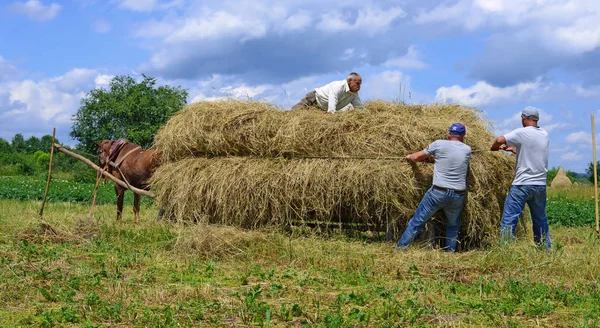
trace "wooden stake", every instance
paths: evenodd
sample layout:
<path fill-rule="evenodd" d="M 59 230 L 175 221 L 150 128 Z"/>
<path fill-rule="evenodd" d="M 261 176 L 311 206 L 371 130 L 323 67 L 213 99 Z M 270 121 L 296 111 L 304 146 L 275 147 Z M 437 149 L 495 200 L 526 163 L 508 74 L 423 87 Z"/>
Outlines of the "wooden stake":
<path fill-rule="evenodd" d="M 600 234 L 599 216 L 598 199 L 598 192 L 597 169 L 597 163 L 596 146 L 595 129 L 594 114 L 591 115 L 592 131 L 592 135 L 593 157 L 593 164 L 594 186 L 595 204 L 596 226 L 596 232 Z"/>
<path fill-rule="evenodd" d="M 58 150 L 85 163 L 99 172 L 106 177 L 112 180 L 121 186 L 138 194 L 154 199 L 157 197 L 154 194 L 148 191 L 137 188 L 132 186 L 130 187 L 123 181 L 115 177 L 111 174 L 105 171 L 86 158 L 80 155 L 74 153 L 66 149 L 62 146 L 58 144 L 54 144 L 54 146 Z"/>
<path fill-rule="evenodd" d="M 43 199 L 39 214 L 41 218 L 43 214 L 43 212 L 48 193 L 51 180 L 52 166 L 53 160 L 54 146 L 55 134 L 56 128 L 53 128 L 52 139 L 51 149 L 49 167 L 47 182 Z"/>

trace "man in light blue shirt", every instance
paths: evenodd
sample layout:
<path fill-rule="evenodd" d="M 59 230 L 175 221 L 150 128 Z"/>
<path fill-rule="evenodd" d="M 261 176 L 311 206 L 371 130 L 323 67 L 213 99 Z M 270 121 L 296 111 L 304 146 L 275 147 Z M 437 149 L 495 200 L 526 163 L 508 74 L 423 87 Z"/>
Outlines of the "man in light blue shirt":
<path fill-rule="evenodd" d="M 448 140 L 437 140 L 422 151 L 409 155 L 405 158 L 411 162 L 420 162 L 432 157 L 435 161 L 434 168 L 433 186 L 426 193 L 413 216 L 410 220 L 406 229 L 398 242 L 397 247 L 402 250 L 408 247 L 425 225 L 437 211 L 443 209 L 446 217 L 446 251 L 452 252 L 456 251 L 458 240 L 458 233 L 460 222 L 460 216 L 465 198 L 467 185 L 466 180 L 471 154 L 471 148 L 464 143 L 466 128 L 460 123 L 453 123 L 448 131 Z"/>
<path fill-rule="evenodd" d="M 517 161 L 514 172 L 514 180 L 505 202 L 500 232 L 502 240 L 513 239 L 519 216 L 522 212 L 526 202 L 529 206 L 533 224 L 534 241 L 538 244 L 543 244 L 547 250 L 551 250 L 551 244 L 549 227 L 546 215 L 546 185 L 548 165 L 549 140 L 548 133 L 538 126 L 539 112 L 535 107 L 526 107 L 522 112 L 521 118 L 523 127 L 510 132 L 497 138 L 491 147 L 491 151 L 504 150 L 516 153 Z"/>

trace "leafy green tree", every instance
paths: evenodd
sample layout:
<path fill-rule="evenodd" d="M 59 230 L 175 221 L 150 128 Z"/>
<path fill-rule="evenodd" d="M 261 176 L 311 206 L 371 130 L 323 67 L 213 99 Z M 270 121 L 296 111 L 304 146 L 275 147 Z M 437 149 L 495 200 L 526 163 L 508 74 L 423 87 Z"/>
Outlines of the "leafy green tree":
<path fill-rule="evenodd" d="M 52 144 L 52 136 L 50 135 L 44 135 L 40 140 L 39 146 L 39 150 L 41 150 L 45 152 L 50 152 Z M 61 143 L 56 139 L 55 139 L 54 143 Z"/>
<path fill-rule="evenodd" d="M 32 136 L 25 141 L 26 147 L 26 151 L 29 153 L 33 153 L 39 150 L 40 150 L 40 139 L 34 136 Z"/>
<path fill-rule="evenodd" d="M 186 104 L 188 92 L 180 87 L 162 86 L 156 87 L 156 79 L 143 75 L 143 80 L 139 82 L 129 76 L 117 76 L 112 79 L 108 89 L 100 88 L 93 89 L 82 99 L 80 107 L 74 117 L 74 122 L 70 136 L 79 141 L 83 149 L 88 152 L 93 152 L 97 149 L 94 143 L 105 139 L 112 139 L 125 138 L 146 148 L 150 146 L 157 131 L 174 113 L 178 111 Z"/>
<path fill-rule="evenodd" d="M 10 153 L 12 152 L 12 148 L 9 142 L 4 139 L 0 138 L 0 154 L 5 153 Z"/>
<path fill-rule="evenodd" d="M 589 178 L 588 178 L 591 183 L 594 183 L 594 175 L 593 162 L 589 162 L 588 167 L 586 170 L 586 172 L 589 176 Z M 598 171 L 598 170 L 600 167 L 600 161 L 598 161 L 597 164 L 597 173 L 599 180 L 600 178 L 600 174 Z"/>
<path fill-rule="evenodd" d="M 13 138 L 11 142 L 11 145 L 15 153 L 16 152 L 25 152 L 27 148 L 23 135 L 19 133 L 17 133 Z"/>

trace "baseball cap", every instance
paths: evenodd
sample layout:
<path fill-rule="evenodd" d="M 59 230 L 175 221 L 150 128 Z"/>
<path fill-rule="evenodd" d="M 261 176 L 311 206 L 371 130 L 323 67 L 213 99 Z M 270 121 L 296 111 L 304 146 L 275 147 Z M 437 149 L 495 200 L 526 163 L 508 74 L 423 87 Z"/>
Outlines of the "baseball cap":
<path fill-rule="evenodd" d="M 524 109 L 523 108 L 522 115 L 523 115 L 529 118 L 537 121 L 538 119 L 539 121 L 539 114 L 538 109 L 534 107 L 529 106 Z"/>
<path fill-rule="evenodd" d="M 466 128 L 463 124 L 459 123 L 455 123 L 451 125 L 448 131 L 448 133 L 456 135 L 465 135 L 466 133 Z"/>

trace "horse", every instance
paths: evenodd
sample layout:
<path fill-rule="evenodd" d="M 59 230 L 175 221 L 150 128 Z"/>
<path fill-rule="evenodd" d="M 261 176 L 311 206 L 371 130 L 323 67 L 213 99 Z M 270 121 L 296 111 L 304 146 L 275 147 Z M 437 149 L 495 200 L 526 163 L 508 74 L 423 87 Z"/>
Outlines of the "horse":
<path fill-rule="evenodd" d="M 96 142 L 99 166 L 109 173 L 131 186 L 145 190 L 149 190 L 148 181 L 152 174 L 158 163 L 158 157 L 154 149 L 145 150 L 139 146 L 124 139 L 116 140 L 104 140 L 100 143 Z M 114 186 L 117 197 L 117 220 L 121 220 L 125 188 L 115 182 Z M 135 217 L 135 223 L 139 224 L 139 207 L 140 195 L 134 192 L 134 199 L 133 210 Z M 165 209 L 160 209 L 157 220 L 159 221 Z"/>

